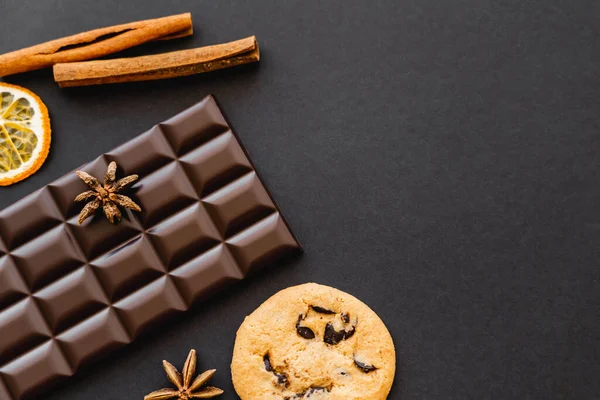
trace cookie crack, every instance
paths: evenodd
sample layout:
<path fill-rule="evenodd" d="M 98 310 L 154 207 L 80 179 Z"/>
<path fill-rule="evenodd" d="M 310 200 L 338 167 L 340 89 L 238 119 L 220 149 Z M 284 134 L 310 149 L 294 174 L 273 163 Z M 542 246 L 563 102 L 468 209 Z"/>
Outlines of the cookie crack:
<path fill-rule="evenodd" d="M 288 375 L 284 372 L 277 368 L 274 368 L 271 362 L 269 353 L 266 353 L 263 358 L 264 365 L 266 370 L 271 373 L 275 376 L 277 380 L 277 384 L 283 386 L 287 388 L 290 384 Z"/>

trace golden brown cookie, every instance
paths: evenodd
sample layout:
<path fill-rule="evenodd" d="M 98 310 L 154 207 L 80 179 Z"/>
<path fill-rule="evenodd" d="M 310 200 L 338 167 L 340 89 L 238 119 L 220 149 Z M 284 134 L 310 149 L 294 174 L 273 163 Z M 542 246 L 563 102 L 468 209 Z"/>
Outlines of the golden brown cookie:
<path fill-rule="evenodd" d="M 395 350 L 391 336 L 381 319 L 366 305 L 354 297 L 337 289 L 313 283 L 309 283 L 282 290 L 270 298 L 244 320 L 237 333 L 232 363 L 232 378 L 235 389 L 242 400 L 385 400 L 393 383 L 395 371 Z"/>

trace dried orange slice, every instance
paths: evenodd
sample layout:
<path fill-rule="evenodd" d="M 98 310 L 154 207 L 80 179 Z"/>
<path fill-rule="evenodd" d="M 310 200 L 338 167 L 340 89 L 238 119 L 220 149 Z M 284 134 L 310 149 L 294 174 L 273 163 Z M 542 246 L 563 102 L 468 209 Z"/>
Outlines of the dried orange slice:
<path fill-rule="evenodd" d="M 7 186 L 27 178 L 38 170 L 47 158 L 50 146 L 51 138 L 50 121 L 47 108 L 38 96 L 27 89 L 0 81 L 0 186 Z"/>

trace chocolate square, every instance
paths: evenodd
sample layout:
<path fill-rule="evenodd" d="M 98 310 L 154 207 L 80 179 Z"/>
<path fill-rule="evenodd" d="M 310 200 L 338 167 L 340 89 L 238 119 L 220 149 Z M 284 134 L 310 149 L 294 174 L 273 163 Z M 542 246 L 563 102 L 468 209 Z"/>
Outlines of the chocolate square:
<path fill-rule="evenodd" d="M 50 192 L 48 188 L 43 188 L 0 212 L 0 235 L 9 250 L 12 250 L 26 242 L 49 230 L 62 222 L 62 218 L 53 200 Z"/>
<path fill-rule="evenodd" d="M 238 262 L 238 264 L 244 273 L 249 273 L 257 269 L 266 264 L 270 263 L 286 254 L 291 253 L 298 248 L 298 243 L 288 229 L 279 213 L 275 213 L 230 238 L 225 242 Z"/>
<path fill-rule="evenodd" d="M 37 290 L 58 278 L 80 266 L 86 261 L 80 253 L 76 244 L 64 225 L 60 225 L 13 251 L 11 255 L 23 276 L 32 290 Z"/>
<path fill-rule="evenodd" d="M 118 318 L 114 309 L 104 309 L 81 323 L 64 332 L 57 337 L 57 340 L 64 352 L 66 357 L 72 366 L 76 369 L 105 354 L 110 352 L 131 342 L 131 340 Z"/>
<path fill-rule="evenodd" d="M 108 161 L 115 161 L 119 167 L 117 172 L 124 176 L 135 174 L 142 176 L 147 176 L 152 172 L 175 160 L 176 156 L 168 144 L 159 126 L 154 127 L 107 154 L 106 157 Z"/>
<path fill-rule="evenodd" d="M 244 228 L 249 227 L 265 218 L 269 215 L 276 212 L 276 208 L 265 189 L 258 178 L 255 172 L 250 172 L 201 200 L 211 215 L 221 234 L 225 237 L 230 237 Z"/>
<path fill-rule="evenodd" d="M 50 338 L 52 334 L 45 321 L 38 307 L 32 298 L 27 298 L 5 309 L 0 312 L 0 348 L 0 365 L 4 364 L 19 355 L 23 354 Z"/>
<path fill-rule="evenodd" d="M 158 278 L 166 273 L 161 261 L 152 246 L 149 238 L 145 235 L 140 235 L 122 245 L 92 261 L 90 263 L 95 273 L 105 290 L 111 301 L 116 301 L 122 298 Z"/>
<path fill-rule="evenodd" d="M 178 156 L 181 156 L 206 142 L 230 129 L 223 115 L 212 97 L 208 96 L 199 103 L 162 123 L 160 125 L 167 139 Z"/>
<path fill-rule="evenodd" d="M 55 334 L 60 332 L 80 321 L 107 307 L 108 301 L 104 293 L 103 289 L 98 282 L 89 266 L 83 266 L 40 290 L 33 295 L 39 305 L 47 320 L 50 327 Z"/>
<path fill-rule="evenodd" d="M 154 225 L 178 211 L 192 204 L 197 201 L 197 196 L 193 188 L 187 178 L 182 168 L 178 163 L 174 162 L 145 177 L 141 178 L 132 189 L 133 196 L 131 197 L 141 206 L 142 212 L 138 214 L 144 227 L 148 228 Z"/>
<path fill-rule="evenodd" d="M 149 236 L 154 244 L 154 247 L 168 268 L 172 269 L 187 261 L 191 258 L 208 250 L 221 242 L 221 238 L 207 212 L 201 204 L 197 203 L 176 214 L 168 219 L 163 221 L 148 231 Z"/>
<path fill-rule="evenodd" d="M 244 279 L 244 274 L 240 270 L 235 260 L 228 249 L 224 244 L 220 244 L 199 256 L 191 260 L 180 267 L 170 272 L 170 276 L 172 277 L 175 284 L 186 301 L 190 305 L 197 300 L 210 294 L 215 290 L 233 281 Z"/>
<path fill-rule="evenodd" d="M 229 182 L 231 182 L 245 174 L 252 171 L 252 167 L 246 155 L 240 145 L 231 131 L 227 131 L 211 140 L 180 158 L 180 162 L 197 191 L 201 196 L 205 196 Z"/>
<path fill-rule="evenodd" d="M 29 292 L 27 286 L 21 277 L 11 258 L 7 256 L 0 256 L 0 309 L 6 307 L 27 296 Z"/>
<path fill-rule="evenodd" d="M 185 311 L 187 307 L 170 278 L 165 276 L 153 282 L 114 304 L 114 306 L 128 331 L 131 337 L 136 337 L 153 323 L 177 312 Z"/>
<path fill-rule="evenodd" d="M 16 398 L 32 397 L 40 392 L 42 388 L 55 382 L 62 378 L 71 376 L 73 373 L 64 355 L 56 342 L 52 340 L 45 343 L 8 364 L 0 367 L 0 373 L 4 378 L 7 385 Z"/>

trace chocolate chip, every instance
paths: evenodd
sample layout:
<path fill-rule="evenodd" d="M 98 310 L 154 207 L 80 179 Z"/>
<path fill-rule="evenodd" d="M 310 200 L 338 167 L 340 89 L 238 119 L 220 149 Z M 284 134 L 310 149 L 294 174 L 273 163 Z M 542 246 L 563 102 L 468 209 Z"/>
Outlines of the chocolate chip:
<path fill-rule="evenodd" d="M 354 335 L 356 331 L 356 327 L 352 326 L 347 332 L 346 330 L 336 331 L 332 323 L 330 322 L 325 326 L 324 339 L 323 337 L 324 342 L 331 345 L 335 345 L 343 340 L 347 340 Z"/>
<path fill-rule="evenodd" d="M 319 306 L 311 306 L 311 307 L 315 312 L 323 314 L 327 314 L 332 315 L 330 314 L 335 314 L 335 312 Z"/>
<path fill-rule="evenodd" d="M 267 352 L 263 358 L 264 363 L 266 371 L 270 372 L 274 371 L 273 370 L 270 360 L 269 354 Z"/>
<path fill-rule="evenodd" d="M 365 373 L 368 373 L 373 371 L 377 369 L 377 368 L 371 365 L 367 364 L 361 362 L 356 360 L 356 358 L 354 358 L 354 362 L 357 367 L 362 371 Z"/>
<path fill-rule="evenodd" d="M 275 373 L 275 375 L 277 378 L 277 383 L 286 387 L 290 386 L 289 385 L 289 381 L 287 375 L 284 373 Z"/>
<path fill-rule="evenodd" d="M 342 313 L 341 315 L 343 322 L 347 324 L 348 323 L 350 322 L 350 317 L 348 313 Z"/>
<path fill-rule="evenodd" d="M 296 326 L 297 333 L 302 337 L 306 339 L 314 339 L 315 337 L 315 333 L 309 328 L 302 326 L 301 325 L 302 320 L 306 317 L 305 316 L 301 314 L 298 319 Z"/>
<path fill-rule="evenodd" d="M 299 326 L 297 326 L 296 329 L 298 334 L 302 337 L 306 339 L 313 339 L 315 338 L 315 334 L 314 333 L 310 328 Z"/>
<path fill-rule="evenodd" d="M 344 340 L 346 333 L 345 331 L 336 331 L 332 323 L 331 322 L 326 324 L 323 341 L 328 344 L 333 345 L 335 345 L 341 341 Z"/>

